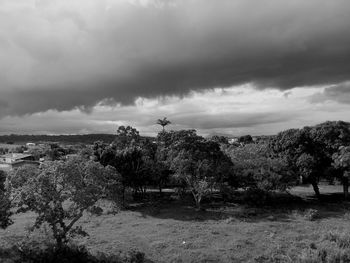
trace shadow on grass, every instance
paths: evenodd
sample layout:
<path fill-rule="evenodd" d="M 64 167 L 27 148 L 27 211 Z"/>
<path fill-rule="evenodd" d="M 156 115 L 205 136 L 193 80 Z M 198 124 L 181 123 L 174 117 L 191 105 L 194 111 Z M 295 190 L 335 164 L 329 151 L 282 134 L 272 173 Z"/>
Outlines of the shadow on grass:
<path fill-rule="evenodd" d="M 276 193 L 271 196 L 265 205 L 247 205 L 241 197 L 241 192 L 235 200 L 231 200 L 231 202 L 225 202 L 220 198 L 216 197 L 211 199 L 204 200 L 203 205 L 204 211 L 196 211 L 195 207 L 190 195 L 182 200 L 174 199 L 169 196 L 159 201 L 152 201 L 152 199 L 144 202 L 134 203 L 130 205 L 129 210 L 139 212 L 144 217 L 153 217 L 163 219 L 171 219 L 183 221 L 229 220 L 236 221 L 253 222 L 273 221 L 282 222 L 289 222 L 295 220 L 296 216 L 308 220 L 317 220 L 329 218 L 341 217 L 349 213 L 350 217 L 350 203 L 344 200 L 342 194 L 338 193 L 328 194 L 321 195 L 323 199 L 319 200 L 313 196 L 302 197 L 285 193 Z M 309 218 L 309 212 L 317 214 L 314 218 Z"/>
<path fill-rule="evenodd" d="M 54 246 L 50 246 L 45 249 L 40 249 L 37 247 L 31 247 L 29 243 L 29 247 L 25 248 L 14 246 L 7 248 L 0 248 L 0 262 L 13 263 L 60 263 L 64 262 L 75 263 L 152 263 L 153 261 L 146 259 L 144 253 L 136 251 L 130 251 L 127 253 L 121 253 L 114 255 L 110 255 L 99 253 L 96 255 L 92 255 L 85 247 L 73 246 L 67 246 L 60 248 Z"/>

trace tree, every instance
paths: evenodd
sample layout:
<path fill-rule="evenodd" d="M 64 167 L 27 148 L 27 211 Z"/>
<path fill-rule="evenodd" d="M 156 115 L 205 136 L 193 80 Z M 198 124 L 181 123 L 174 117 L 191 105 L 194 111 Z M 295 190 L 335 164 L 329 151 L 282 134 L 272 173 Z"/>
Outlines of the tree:
<path fill-rule="evenodd" d="M 298 158 L 296 161 L 296 165 L 298 168 L 299 173 L 302 177 L 303 178 L 307 180 L 309 178 L 316 178 L 317 176 L 317 168 L 318 164 L 314 156 L 311 155 L 306 153 L 302 153 Z M 320 197 L 320 194 L 319 189 L 317 185 L 313 185 L 316 196 Z"/>
<path fill-rule="evenodd" d="M 173 132 L 171 135 L 179 140 L 173 140 L 168 149 L 168 161 L 170 164 L 170 168 L 175 172 L 175 176 L 186 183 L 192 194 L 197 208 L 199 211 L 201 208 L 201 201 L 210 191 L 210 190 L 216 183 L 220 183 L 232 167 L 232 162 L 220 149 L 220 145 L 215 142 L 206 140 L 202 137 L 197 135 L 194 130 L 186 131 Z"/>
<path fill-rule="evenodd" d="M 324 177 L 328 176 L 324 171 L 332 171 L 331 176 L 338 178 L 343 184 L 344 195 L 347 196 L 348 194 L 348 179 L 343 176 L 343 169 L 339 166 L 333 166 L 336 170 L 329 170 L 332 166 L 333 160 L 332 158 L 334 154 L 336 154 L 341 146 L 350 146 L 350 123 L 341 121 L 328 121 L 310 128 L 310 136 L 312 139 L 315 146 L 318 158 L 317 169 L 320 176 Z"/>
<path fill-rule="evenodd" d="M 133 144 L 133 145 L 139 143 L 139 142 L 141 138 L 138 130 L 130 126 L 124 127 L 126 126 L 119 126 L 117 130 L 117 132 L 116 137 L 114 141 L 114 145 L 119 148 L 122 148 L 130 145 Z"/>
<path fill-rule="evenodd" d="M 284 191 L 295 184 L 295 178 L 289 170 L 289 168 L 285 159 L 281 157 L 273 155 L 267 144 L 259 143 L 261 144 L 248 144 L 241 147 L 236 147 L 232 146 L 225 149 L 225 151 L 232 161 L 234 165 L 235 177 L 237 186 L 247 189 L 258 189 L 266 192 L 274 190 L 279 190 Z"/>
<path fill-rule="evenodd" d="M 290 129 L 279 133 L 269 141 L 269 146 L 274 152 L 278 156 L 280 156 L 286 159 L 290 171 L 294 174 L 296 178 L 300 175 L 302 175 L 305 182 L 311 183 L 313 187 L 316 196 L 320 199 L 320 194 L 318 186 L 318 183 L 320 175 L 322 155 L 313 139 L 310 134 L 310 127 L 305 127 L 302 129 Z M 308 172 L 305 172 L 305 167 L 306 161 L 310 161 L 312 158 L 312 166 L 308 167 Z M 312 171 L 309 169 L 313 169 Z"/>
<path fill-rule="evenodd" d="M 218 144 L 228 145 L 229 141 L 228 143 L 228 138 L 224 136 L 215 135 L 210 138 L 210 139 L 215 142 L 220 143 Z"/>
<path fill-rule="evenodd" d="M 115 142 L 110 145 L 105 144 L 101 142 L 96 142 L 93 147 L 93 151 L 96 159 L 104 166 L 110 165 L 114 167 L 121 176 L 122 184 L 123 185 L 122 192 L 123 206 L 124 204 L 124 194 L 127 188 L 132 188 L 133 190 L 134 197 L 143 197 L 146 191 L 146 187 L 151 183 L 153 172 L 155 172 L 155 159 L 156 145 L 145 139 L 141 140 L 138 131 L 130 126 L 126 127 L 123 126 L 118 129 L 118 133 Z"/>
<path fill-rule="evenodd" d="M 171 125 L 171 121 L 170 121 L 165 117 L 162 119 L 158 119 L 157 121 L 157 125 L 158 123 L 161 127 L 162 125 L 163 133 L 165 130 L 165 126 L 169 125 L 170 123 Z"/>
<path fill-rule="evenodd" d="M 341 146 L 338 151 L 339 152 L 334 153 L 332 157 L 333 161 L 333 165 L 336 169 L 340 169 L 343 173 L 342 179 L 344 195 L 345 198 L 348 198 L 349 177 L 350 167 L 350 146 L 344 147 L 346 146 Z"/>
<path fill-rule="evenodd" d="M 330 176 L 325 173 L 332 171 L 332 177 L 336 177 L 339 175 L 339 171 L 332 169 L 332 156 L 337 152 L 339 147 L 350 145 L 350 123 L 339 121 L 332 122 L 328 121 L 311 127 L 305 127 L 302 129 L 292 129 L 281 132 L 274 138 L 270 142 L 271 147 L 274 149 L 275 153 L 282 154 L 287 157 L 289 165 L 295 174 L 303 175 L 304 181 L 311 183 L 317 196 L 320 197 L 318 182 L 320 178 Z M 343 183 L 347 184 L 347 181 L 342 179 Z M 344 190 L 348 188 L 345 186 Z"/>
<path fill-rule="evenodd" d="M 7 190 L 5 184 L 6 178 L 6 174 L 4 171 L 0 170 L 0 228 L 4 229 L 12 223 L 12 219 L 11 221 L 10 217 L 12 214 L 10 210 L 11 208 L 11 201 L 10 203 L 8 188 Z"/>
<path fill-rule="evenodd" d="M 245 135 L 240 137 L 239 136 L 238 142 L 245 143 L 243 144 L 248 144 L 253 142 L 253 139 L 251 135 Z"/>
<path fill-rule="evenodd" d="M 118 178 L 115 169 L 109 166 L 105 167 L 96 162 L 78 158 L 73 158 L 66 161 L 56 161 L 44 163 L 40 169 L 34 170 L 30 170 L 27 174 L 25 169 L 19 169 L 11 174 L 10 181 L 15 193 L 15 199 L 20 211 L 34 211 L 37 215 L 33 228 L 38 228 L 45 222 L 49 224 L 58 247 L 65 245 L 71 235 L 85 233 L 80 227 L 73 227 L 82 216 L 84 211 L 94 206 L 98 200 L 104 196 L 108 195 L 109 185 L 118 185 Z"/>

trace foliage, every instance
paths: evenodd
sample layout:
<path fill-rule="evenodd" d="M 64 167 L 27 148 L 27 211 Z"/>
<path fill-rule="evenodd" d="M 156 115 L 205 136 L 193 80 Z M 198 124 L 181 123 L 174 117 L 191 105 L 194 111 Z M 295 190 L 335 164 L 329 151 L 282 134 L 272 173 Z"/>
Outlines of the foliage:
<path fill-rule="evenodd" d="M 171 121 L 169 120 L 165 117 L 162 119 L 158 119 L 157 121 L 157 125 L 158 123 L 161 127 L 162 125 L 163 133 L 165 130 L 165 126 L 169 125 L 170 123 L 171 125 Z"/>
<path fill-rule="evenodd" d="M 9 197 L 7 193 L 0 190 L 0 228 L 3 229 L 12 224 L 12 219 L 11 221 L 10 217 L 12 214 L 10 210 L 11 208 L 11 203 Z"/>
<path fill-rule="evenodd" d="M 268 145 L 261 143 L 259 144 L 249 144 L 239 147 L 229 147 L 225 149 L 226 152 L 230 157 L 234 165 L 234 169 L 237 186 L 244 188 L 253 188 L 265 191 L 278 190 L 285 190 L 295 184 L 295 178 L 292 173 L 290 173 L 286 160 L 282 157 L 272 155 Z"/>
<path fill-rule="evenodd" d="M 4 249 L 0 250 L 1 260 L 6 256 L 7 262 L 18 263 L 93 263 L 140 263 L 145 262 L 145 258 L 144 253 L 133 250 L 127 253 L 120 252 L 114 255 L 106 254 L 100 252 L 95 255 L 91 254 L 84 246 L 79 246 L 71 244 L 58 247 L 51 244 L 44 247 L 31 243 L 27 244 L 23 244 L 20 246 L 14 246 L 9 249 Z"/>
<path fill-rule="evenodd" d="M 134 194 L 142 193 L 145 189 L 145 186 L 149 184 L 151 180 L 153 161 L 152 156 L 149 155 L 150 153 L 148 148 L 143 144 L 143 147 L 135 145 L 126 146 L 123 148 L 118 148 L 113 145 L 109 146 L 98 145 L 96 144 L 95 150 L 95 154 L 103 166 L 109 165 L 113 166 L 116 170 L 121 176 L 121 180 L 123 187 L 123 193 L 128 186 L 134 189 Z"/>
<path fill-rule="evenodd" d="M 5 184 L 6 178 L 6 174 L 4 171 L 0 170 L 0 228 L 3 229 L 10 225 L 13 221 L 9 218 L 12 214 L 10 210 L 11 208 L 11 203 L 10 201 L 8 189 L 7 190 Z"/>
<path fill-rule="evenodd" d="M 15 199 L 20 211 L 26 211 L 31 210 L 37 214 L 33 228 L 38 228 L 45 222 L 50 225 L 54 237 L 59 247 L 63 246 L 67 242 L 70 235 L 76 233 L 83 233 L 77 227 L 73 228 L 75 224 L 82 216 L 84 211 L 95 205 L 98 200 L 107 194 L 110 186 L 114 186 L 118 184 L 115 170 L 111 166 L 104 167 L 98 163 L 79 158 L 73 158 L 66 161 L 57 161 L 44 163 L 41 168 L 36 171 L 30 169 L 26 174 L 26 170 L 22 169 L 13 172 L 10 179 L 15 195 Z"/>
<path fill-rule="evenodd" d="M 342 173 L 341 179 L 342 179 L 344 195 L 345 198 L 349 197 L 348 196 L 349 177 L 350 169 L 350 146 L 340 146 L 338 152 L 334 153 L 332 157 L 333 161 L 333 167 Z"/>
<path fill-rule="evenodd" d="M 317 166 L 318 164 L 314 156 L 311 155 L 306 153 L 302 153 L 298 158 L 296 161 L 296 166 L 298 167 L 299 173 L 303 178 L 312 178 L 318 176 L 314 174 L 317 170 Z"/>
<path fill-rule="evenodd" d="M 220 144 L 226 145 L 230 142 L 228 142 L 228 138 L 224 136 L 215 135 L 210 138 L 211 140 Z"/>
<path fill-rule="evenodd" d="M 128 127 L 120 126 L 118 129 L 117 135 L 115 141 L 109 145 L 99 141 L 94 143 L 93 150 L 95 159 L 105 166 L 110 165 L 114 167 L 121 176 L 122 183 L 123 187 L 122 192 L 122 198 L 124 204 L 124 194 L 127 188 L 132 188 L 134 192 L 134 197 L 142 197 L 145 192 L 147 186 L 157 181 L 159 183 L 161 175 L 156 163 L 156 156 L 157 146 L 146 139 L 141 139 L 137 130 L 129 126 Z"/>
<path fill-rule="evenodd" d="M 118 148 L 123 148 L 132 145 L 137 145 L 141 138 L 138 131 L 134 128 L 130 126 L 124 127 L 126 126 L 119 126 L 117 130 L 117 134 L 115 139 L 114 141 L 114 145 Z"/>
<path fill-rule="evenodd" d="M 304 218 L 310 221 L 316 221 L 314 220 L 319 219 L 320 215 L 319 211 L 316 209 L 307 209 L 304 214 Z"/>
<path fill-rule="evenodd" d="M 330 170 L 332 163 L 332 155 L 337 152 L 338 148 L 343 145 L 345 146 L 350 144 L 350 124 L 342 121 L 338 121 L 336 122 L 327 122 L 311 127 L 305 127 L 302 129 L 292 129 L 281 132 L 273 139 L 270 142 L 270 146 L 277 154 L 281 154 L 286 157 L 291 170 L 296 174 L 302 175 L 305 181 L 313 184 L 316 195 L 320 195 L 317 184 L 321 176 L 326 177 L 330 175 L 325 173 Z M 338 172 L 333 171 L 333 176 L 339 176 Z"/>
<path fill-rule="evenodd" d="M 201 209 L 201 201 L 209 192 L 212 187 L 217 183 L 221 183 L 231 171 L 232 163 L 228 157 L 221 151 L 219 144 L 213 141 L 208 141 L 203 138 L 204 137 L 198 136 L 194 131 L 190 130 L 186 131 L 173 132 L 169 134 L 171 138 L 172 144 L 169 145 L 167 155 L 170 168 L 175 172 L 175 176 L 186 183 L 190 190 L 195 200 L 197 208 Z"/>
<path fill-rule="evenodd" d="M 290 129 L 279 133 L 271 140 L 269 145 L 271 149 L 273 149 L 274 153 L 285 158 L 288 164 L 290 171 L 294 173 L 296 177 L 300 175 L 303 176 L 304 181 L 312 184 L 314 188 L 316 195 L 319 196 L 318 183 L 319 177 L 323 168 L 321 164 L 322 158 L 322 152 L 318 150 L 319 146 L 313 139 L 310 132 L 311 128 L 307 127 L 302 128 L 304 129 Z"/>
<path fill-rule="evenodd" d="M 350 146 L 340 146 L 338 152 L 334 153 L 332 157 L 333 161 L 333 166 L 338 169 L 343 169 L 341 170 L 349 171 L 350 169 Z"/>
<path fill-rule="evenodd" d="M 243 136 L 242 136 L 238 138 L 238 142 L 246 144 L 252 143 L 253 141 L 253 139 L 251 135 L 245 135 Z"/>

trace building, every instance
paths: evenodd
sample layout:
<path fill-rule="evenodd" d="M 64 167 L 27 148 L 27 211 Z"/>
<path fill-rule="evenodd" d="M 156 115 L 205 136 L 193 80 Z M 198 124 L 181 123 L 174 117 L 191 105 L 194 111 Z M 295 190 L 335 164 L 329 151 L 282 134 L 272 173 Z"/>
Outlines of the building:
<path fill-rule="evenodd" d="M 236 137 L 232 138 L 229 138 L 228 140 L 229 144 L 239 143 L 238 142 L 238 138 Z"/>
<path fill-rule="evenodd" d="M 8 153 L 10 154 L 1 155 L 0 158 L 0 170 L 2 170 L 9 171 L 24 165 L 34 165 L 38 166 L 40 162 L 35 161 L 33 156 L 29 154 L 13 153 Z"/>

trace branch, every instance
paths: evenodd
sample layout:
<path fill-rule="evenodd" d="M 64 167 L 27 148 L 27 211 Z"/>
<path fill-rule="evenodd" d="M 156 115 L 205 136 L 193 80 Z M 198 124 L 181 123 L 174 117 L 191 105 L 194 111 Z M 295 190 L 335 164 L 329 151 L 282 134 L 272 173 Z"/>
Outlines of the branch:
<path fill-rule="evenodd" d="M 70 223 L 65 229 L 65 233 L 67 233 L 73 226 L 83 215 L 83 213 L 85 209 L 83 208 L 81 208 L 79 213 L 78 214 Z"/>

